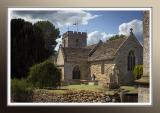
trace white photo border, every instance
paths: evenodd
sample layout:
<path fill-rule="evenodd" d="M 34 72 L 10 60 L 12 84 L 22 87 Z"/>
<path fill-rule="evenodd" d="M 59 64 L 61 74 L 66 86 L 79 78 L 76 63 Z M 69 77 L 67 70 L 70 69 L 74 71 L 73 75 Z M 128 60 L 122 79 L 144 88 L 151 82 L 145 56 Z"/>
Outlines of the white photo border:
<path fill-rule="evenodd" d="M 153 97 L 152 96 L 152 39 L 152 29 L 150 28 L 154 28 L 152 26 L 152 7 L 136 8 L 101 8 L 66 8 L 31 8 L 27 7 L 29 8 L 8 8 L 8 19 L 7 32 L 8 30 L 7 39 L 7 106 L 135 106 L 139 107 L 144 106 L 151 106 L 152 104 Z M 72 9 L 77 10 L 81 10 L 98 11 L 120 11 L 149 11 L 150 17 L 150 23 L 149 27 L 150 35 L 149 41 L 151 42 L 149 44 L 150 48 L 150 75 L 149 97 L 149 102 L 147 103 L 35 103 L 29 102 L 31 103 L 25 103 L 11 102 L 11 45 L 10 47 L 11 43 L 11 11 L 19 11 L 26 10 L 35 11 L 42 10 L 46 11 L 51 10 L 55 11 L 56 10 L 74 10 Z"/>

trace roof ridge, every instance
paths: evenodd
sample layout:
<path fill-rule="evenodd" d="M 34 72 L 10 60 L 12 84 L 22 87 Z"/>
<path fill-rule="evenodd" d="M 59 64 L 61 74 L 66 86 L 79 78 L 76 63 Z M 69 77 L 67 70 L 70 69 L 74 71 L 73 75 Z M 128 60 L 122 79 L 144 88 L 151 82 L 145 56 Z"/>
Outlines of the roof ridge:
<path fill-rule="evenodd" d="M 107 41 L 103 43 L 111 42 L 122 39 L 126 39 L 126 36 L 122 37 L 119 37 L 113 40 L 105 40 Z"/>
<path fill-rule="evenodd" d="M 128 39 L 127 37 L 120 45 L 115 52 L 114 56 L 118 51 Z"/>
<path fill-rule="evenodd" d="M 100 40 L 95 46 L 89 53 L 88 55 L 91 56 L 96 50 L 100 45 L 100 44 L 104 43 Z"/>

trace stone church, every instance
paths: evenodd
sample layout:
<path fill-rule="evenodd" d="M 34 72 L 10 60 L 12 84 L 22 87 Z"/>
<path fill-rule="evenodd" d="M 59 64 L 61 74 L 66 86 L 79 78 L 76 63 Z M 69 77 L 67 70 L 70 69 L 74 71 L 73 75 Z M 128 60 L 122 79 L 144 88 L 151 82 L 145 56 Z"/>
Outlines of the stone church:
<path fill-rule="evenodd" d="M 57 67 L 61 70 L 62 74 L 61 80 L 69 84 L 84 81 L 97 81 L 99 85 L 108 86 L 106 87 L 112 88 L 116 87 L 120 85 L 132 85 L 135 79 L 134 78 L 132 71 L 135 65 L 138 65 L 143 64 L 143 48 L 133 33 L 131 28 L 130 35 L 127 37 L 118 38 L 114 40 L 108 40 L 105 42 L 99 41 L 99 43 L 94 45 L 88 46 L 87 45 L 87 33 L 85 32 L 77 32 L 69 31 L 63 34 L 62 41 L 62 43 L 59 48 L 56 59 L 56 63 Z"/>

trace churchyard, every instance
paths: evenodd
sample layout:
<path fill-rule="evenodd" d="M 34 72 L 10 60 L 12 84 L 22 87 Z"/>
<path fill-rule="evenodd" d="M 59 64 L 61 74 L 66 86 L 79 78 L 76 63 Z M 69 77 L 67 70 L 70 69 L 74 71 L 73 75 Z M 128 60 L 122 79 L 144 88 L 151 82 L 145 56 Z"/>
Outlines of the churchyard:
<path fill-rule="evenodd" d="M 9 75 L 11 83 L 10 82 L 11 102 L 16 102 L 49 103 L 117 103 L 134 102 L 149 101 L 149 80 L 148 76 L 149 74 L 148 67 L 149 63 L 148 56 L 144 57 L 149 50 L 149 46 L 147 49 L 141 44 L 140 40 L 136 35 L 137 28 L 130 26 L 127 29 L 126 34 L 120 34 L 114 35 L 105 40 L 100 40 L 88 46 L 87 42 L 90 35 L 89 32 L 70 30 L 60 33 L 59 27 L 58 29 L 50 21 L 45 21 L 37 22 L 34 24 L 23 19 L 11 19 L 11 32 L 12 30 L 11 39 L 12 50 L 11 61 L 11 75 Z M 56 40 L 61 37 L 61 42 L 58 46 L 58 50 L 54 50 L 57 44 Z M 147 36 L 148 29 L 144 29 L 143 34 Z M 148 27 L 149 23 L 145 20 L 144 26 Z M 148 40 L 144 40 L 145 45 Z M 54 37 L 52 40 L 48 37 Z"/>
<path fill-rule="evenodd" d="M 56 88 L 50 87 L 41 89 L 39 88 L 34 88 L 31 98 L 29 100 L 25 99 L 25 101 L 32 102 L 40 102 L 48 103 L 46 102 L 61 103 L 82 103 L 101 103 L 116 102 L 127 101 L 127 99 L 123 99 L 126 94 L 137 94 L 137 88 L 133 86 L 121 86 L 120 88 L 116 89 L 110 89 L 102 87 L 103 86 L 96 85 L 90 84 L 92 85 L 84 84 L 75 84 L 73 85 L 69 85 L 63 86 Z M 25 95 L 23 95 L 22 100 L 19 101 L 22 101 L 25 97 Z M 123 97 L 122 96 L 122 91 L 123 93 Z M 28 98 L 27 96 L 26 98 Z M 14 100 L 13 101 L 14 103 Z"/>

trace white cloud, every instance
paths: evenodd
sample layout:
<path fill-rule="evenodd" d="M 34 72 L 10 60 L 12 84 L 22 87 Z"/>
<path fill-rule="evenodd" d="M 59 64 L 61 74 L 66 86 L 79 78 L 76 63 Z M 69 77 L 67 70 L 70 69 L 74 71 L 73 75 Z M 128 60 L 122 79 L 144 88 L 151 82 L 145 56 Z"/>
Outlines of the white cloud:
<path fill-rule="evenodd" d="M 34 24 L 35 23 L 38 21 L 41 21 L 46 20 L 52 22 L 55 26 L 60 28 L 61 27 L 73 25 L 76 22 L 78 22 L 79 25 L 87 25 L 89 21 L 90 20 L 94 19 L 100 16 L 101 15 L 92 15 L 91 13 L 81 10 L 72 10 L 68 11 L 70 10 L 66 11 L 12 11 L 11 16 L 11 18 L 21 18 Z M 57 44 L 55 48 L 55 50 L 58 50 L 59 48 L 59 46 L 62 42 L 62 37 L 56 40 Z"/>
<path fill-rule="evenodd" d="M 55 48 L 53 49 L 57 51 L 58 51 L 60 44 L 62 44 L 62 35 L 61 37 L 56 39 L 57 44 Z"/>
<path fill-rule="evenodd" d="M 143 42 L 143 24 L 141 20 L 140 20 L 135 19 L 127 23 L 121 23 L 123 24 L 119 25 L 119 29 L 118 34 L 122 34 L 128 36 L 129 36 L 130 32 L 130 28 L 134 29 L 133 30 L 133 32 L 137 38 L 142 44 Z M 99 40 L 102 40 L 104 42 L 111 37 L 117 34 L 106 34 L 105 32 L 95 31 L 94 31 L 88 34 L 87 45 L 90 45 L 95 44 L 99 42 Z"/>
<path fill-rule="evenodd" d="M 54 23 L 55 21 L 57 25 L 62 27 L 68 25 L 72 25 L 76 22 L 78 22 L 78 24 L 85 25 L 87 25 L 89 20 L 93 19 L 98 17 L 98 15 L 93 15 L 88 12 L 86 12 L 81 10 L 77 11 L 78 10 L 74 11 L 59 11 L 52 16 L 52 20 Z"/>
<path fill-rule="evenodd" d="M 69 11 L 69 10 L 67 11 L 13 11 L 11 15 L 12 18 L 21 18 L 31 22 L 34 23 L 40 20 L 47 20 L 51 22 L 57 27 L 62 27 L 70 25 L 72 25 L 76 22 L 78 22 L 78 24 L 83 25 L 87 25 L 89 21 L 90 20 L 91 20 L 100 16 L 101 15 L 92 15 L 91 13 L 81 10 L 77 10 L 73 11 L 75 10 Z"/>
<path fill-rule="evenodd" d="M 26 20 L 24 21 L 28 21 L 34 24 L 35 23 L 38 21 L 41 21 L 45 19 L 36 18 L 34 19 L 29 15 L 25 15 L 25 16 L 17 14 L 13 12 L 11 13 L 11 17 L 12 19 L 16 19 L 20 18 Z"/>
<path fill-rule="evenodd" d="M 92 45 L 97 43 L 101 40 L 104 42 L 111 37 L 115 35 L 116 34 L 108 34 L 104 32 L 94 31 L 88 34 L 87 42 L 87 45 Z"/>
<path fill-rule="evenodd" d="M 137 38 L 142 44 L 143 42 L 143 22 L 140 20 L 135 19 L 127 23 L 122 23 L 119 27 L 119 34 L 122 34 L 128 36 L 130 33 L 130 28 L 134 29 L 133 30 L 133 32 Z"/>

